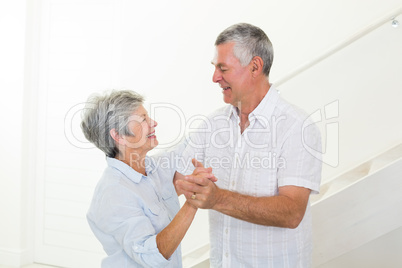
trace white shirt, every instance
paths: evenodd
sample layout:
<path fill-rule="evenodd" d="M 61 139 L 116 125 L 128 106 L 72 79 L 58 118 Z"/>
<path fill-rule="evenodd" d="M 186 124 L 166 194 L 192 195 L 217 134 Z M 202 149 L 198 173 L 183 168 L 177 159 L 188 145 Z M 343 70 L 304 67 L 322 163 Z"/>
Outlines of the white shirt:
<path fill-rule="evenodd" d="M 156 242 L 156 235 L 170 223 L 180 209 L 180 204 L 173 183 L 173 177 L 176 168 L 168 155 L 156 159 L 146 157 L 146 166 L 147 176 L 142 175 L 123 162 L 113 158 L 107 158 L 108 166 L 105 170 L 96 188 L 91 205 L 87 214 L 87 218 L 92 231 L 101 243 L 108 256 L 102 260 L 101 268 L 158 267 L 182 267 L 181 251 L 180 245 L 167 261 L 158 250 Z M 162 164 L 166 168 L 159 168 Z"/>
<path fill-rule="evenodd" d="M 186 161 L 179 167 L 178 171 L 183 174 L 190 174 L 193 169 L 189 161 L 193 156 L 207 167 L 212 167 L 214 175 L 218 178 L 217 187 L 252 196 L 273 196 L 278 194 L 278 187 L 289 185 L 294 185 L 311 189 L 313 193 L 318 193 L 321 176 L 321 161 L 318 153 L 315 157 L 308 151 L 321 152 L 321 136 L 315 125 L 306 120 L 307 116 L 296 108 L 280 98 L 276 90 L 272 86 L 261 102 L 249 116 L 250 124 L 241 135 L 239 126 L 240 120 L 236 108 L 230 105 L 218 110 L 203 121 L 199 128 L 189 137 L 188 145 L 183 153 L 183 157 Z M 264 226 L 251 223 L 228 216 L 213 210 L 209 211 L 211 249 L 210 254 L 211 267 L 311 267 L 312 245 L 312 229 L 310 205 L 309 203 L 304 217 L 297 229 L 292 229 Z"/>

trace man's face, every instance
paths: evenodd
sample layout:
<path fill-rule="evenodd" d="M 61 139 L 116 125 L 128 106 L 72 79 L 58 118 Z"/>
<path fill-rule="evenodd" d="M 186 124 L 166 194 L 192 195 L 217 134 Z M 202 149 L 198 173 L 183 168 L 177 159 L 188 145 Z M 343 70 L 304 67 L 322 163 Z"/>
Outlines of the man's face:
<path fill-rule="evenodd" d="M 219 84 L 223 91 L 222 91 L 225 104 L 226 103 L 231 104 L 236 107 L 239 107 L 241 101 L 247 98 L 247 94 L 251 92 L 250 83 L 251 75 L 251 71 L 249 65 L 243 66 L 241 65 L 239 60 L 234 56 L 233 51 L 234 43 L 224 43 L 216 47 L 216 55 L 212 63 L 216 67 L 213 76 L 213 82 Z"/>

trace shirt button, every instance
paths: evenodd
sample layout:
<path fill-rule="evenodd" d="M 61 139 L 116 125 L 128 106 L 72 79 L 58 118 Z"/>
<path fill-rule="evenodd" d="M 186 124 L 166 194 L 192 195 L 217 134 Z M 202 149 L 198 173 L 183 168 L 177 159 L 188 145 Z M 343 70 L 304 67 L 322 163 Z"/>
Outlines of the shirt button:
<path fill-rule="evenodd" d="M 228 233 L 228 229 L 226 227 L 225 232 L 227 235 Z"/>
<path fill-rule="evenodd" d="M 226 251 L 225 255 L 226 259 L 228 257 L 228 253 Z"/>
<path fill-rule="evenodd" d="M 232 186 L 236 185 L 235 184 L 234 180 L 233 182 L 232 180 Z"/>

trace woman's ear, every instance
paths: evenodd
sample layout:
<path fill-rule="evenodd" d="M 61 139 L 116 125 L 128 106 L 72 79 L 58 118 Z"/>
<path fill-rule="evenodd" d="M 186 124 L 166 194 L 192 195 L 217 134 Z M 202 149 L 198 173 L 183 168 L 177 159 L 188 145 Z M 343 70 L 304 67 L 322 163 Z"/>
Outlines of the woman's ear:
<path fill-rule="evenodd" d="M 124 139 L 123 135 L 121 135 L 117 132 L 115 128 L 114 128 L 110 130 L 110 135 L 116 143 L 117 144 L 123 144 L 125 143 L 125 139 Z"/>

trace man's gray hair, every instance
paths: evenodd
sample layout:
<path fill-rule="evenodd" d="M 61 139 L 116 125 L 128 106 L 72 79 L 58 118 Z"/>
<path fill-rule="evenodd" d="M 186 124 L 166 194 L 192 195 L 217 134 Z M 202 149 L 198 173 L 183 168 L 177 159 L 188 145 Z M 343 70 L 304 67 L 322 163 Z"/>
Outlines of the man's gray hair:
<path fill-rule="evenodd" d="M 130 120 L 130 116 L 143 104 L 144 98 L 140 95 L 132 91 L 126 90 L 112 91 L 102 95 L 98 94 L 94 94 L 89 97 L 82 113 L 82 117 L 81 128 L 86 138 L 109 157 L 114 157 L 118 154 L 118 149 L 113 139 L 110 134 L 110 130 L 115 129 L 120 135 L 133 135 L 128 126 Z"/>
<path fill-rule="evenodd" d="M 242 66 L 249 64 L 253 58 L 253 57 L 258 56 L 262 58 L 264 64 L 263 67 L 263 73 L 268 77 L 272 65 L 273 59 L 273 48 L 271 43 L 264 31 L 257 27 L 250 24 L 244 23 L 240 23 L 231 26 L 223 31 L 216 39 L 215 46 L 226 43 L 233 42 L 235 43 L 234 49 L 233 53 L 239 60 Z"/>

